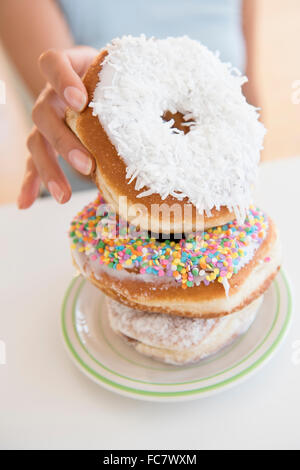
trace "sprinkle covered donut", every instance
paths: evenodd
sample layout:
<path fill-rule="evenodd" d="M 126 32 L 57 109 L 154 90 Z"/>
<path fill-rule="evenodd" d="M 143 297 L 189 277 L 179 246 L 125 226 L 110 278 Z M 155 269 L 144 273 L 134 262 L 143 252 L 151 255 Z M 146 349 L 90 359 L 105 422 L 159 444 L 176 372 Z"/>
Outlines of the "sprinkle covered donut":
<path fill-rule="evenodd" d="M 74 262 L 78 269 L 108 295 L 132 307 L 147 311 L 171 313 L 177 315 L 206 318 L 219 316 L 239 310 L 259 296 L 267 287 L 275 275 L 280 264 L 281 253 L 274 224 L 262 211 L 253 207 L 249 209 L 245 222 L 241 225 L 235 220 L 226 224 L 196 234 L 192 238 L 175 241 L 167 240 L 162 241 L 137 233 L 135 228 L 116 215 L 111 206 L 107 205 L 100 194 L 95 201 L 86 206 L 72 221 L 69 233 Z"/>
<path fill-rule="evenodd" d="M 240 89 L 246 79 L 198 42 L 185 37 L 161 40 L 127 36 L 115 40 L 102 51 L 85 76 L 84 83 L 88 91 L 90 106 L 82 113 L 67 112 L 67 122 L 95 158 L 96 162 L 95 180 L 104 197 L 123 218 L 132 222 L 138 218 L 138 224 L 143 229 L 161 233 L 182 232 L 182 225 L 190 232 L 199 227 L 197 220 L 200 215 L 204 228 L 222 225 L 236 217 L 242 223 L 251 201 L 251 189 L 256 179 L 257 165 L 265 131 L 263 126 L 258 120 L 257 110 L 247 103 Z M 121 196 L 126 196 L 126 209 L 119 202 Z"/>

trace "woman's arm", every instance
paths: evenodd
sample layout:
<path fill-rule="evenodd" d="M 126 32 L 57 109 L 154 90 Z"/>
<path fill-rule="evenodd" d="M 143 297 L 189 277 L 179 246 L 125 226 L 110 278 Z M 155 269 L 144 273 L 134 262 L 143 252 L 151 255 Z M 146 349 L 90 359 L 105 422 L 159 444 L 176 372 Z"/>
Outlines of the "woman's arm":
<path fill-rule="evenodd" d="M 41 180 L 52 195 L 60 203 L 64 203 L 71 197 L 71 187 L 58 163 L 57 156 L 59 154 L 78 171 L 86 175 L 90 174 L 93 168 L 93 160 L 90 155 L 80 142 L 65 124 L 64 119 L 65 110 L 68 105 L 76 111 L 81 111 L 87 104 L 88 95 L 81 79 L 88 66 L 98 51 L 88 47 L 73 47 L 73 40 L 61 13 L 54 0 L 0 0 L 0 23 L 1 37 L 8 52 L 33 95 L 38 97 L 33 108 L 32 118 L 35 125 L 27 141 L 27 146 L 30 153 L 27 159 L 24 179 L 18 201 L 19 208 L 26 209 L 37 199 Z"/>
<path fill-rule="evenodd" d="M 246 48 L 246 68 L 245 73 L 249 81 L 244 85 L 243 90 L 248 102 L 253 105 L 260 107 L 261 105 L 259 87 L 257 81 L 257 76 L 255 72 L 256 58 L 256 52 L 257 48 L 256 37 L 257 11 L 257 0 L 243 0 L 242 13 L 242 22 Z"/>
<path fill-rule="evenodd" d="M 38 59 L 42 52 L 51 48 L 65 49 L 73 46 L 73 39 L 67 24 L 64 19 L 62 14 L 54 0 L 0 0 L 0 37 L 5 48 L 31 93 L 35 98 L 39 94 L 45 84 L 45 79 L 40 72 L 38 64 Z"/>

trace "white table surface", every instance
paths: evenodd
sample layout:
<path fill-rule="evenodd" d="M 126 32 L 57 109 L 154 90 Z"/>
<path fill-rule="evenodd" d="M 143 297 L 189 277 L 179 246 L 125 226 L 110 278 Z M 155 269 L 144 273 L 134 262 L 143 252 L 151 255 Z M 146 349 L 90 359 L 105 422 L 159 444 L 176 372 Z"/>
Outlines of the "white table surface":
<path fill-rule="evenodd" d="M 0 448 L 89 449 L 195 449 L 300 448 L 300 352 L 295 362 L 294 342 L 300 339 L 300 260 L 298 251 L 300 239 L 299 204 L 300 198 L 300 157 L 262 164 L 256 200 L 275 220 L 279 226 L 284 247 L 284 267 L 293 283 L 294 316 L 291 330 L 280 350 L 269 364 L 247 382 L 220 395 L 191 402 L 166 404 L 135 401 L 104 390 L 80 373 L 66 354 L 60 334 L 60 313 L 63 296 L 74 273 L 70 258 L 67 235 L 68 224 L 77 211 L 92 200 L 95 190 L 74 195 L 67 205 L 59 206 L 50 199 L 38 201 L 30 211 L 20 212 L 12 206 L 0 208 L 1 269 L 0 288 L 0 339 L 6 343 L 7 365 L 0 365 Z M 290 230 L 292 222 L 299 232 Z"/>

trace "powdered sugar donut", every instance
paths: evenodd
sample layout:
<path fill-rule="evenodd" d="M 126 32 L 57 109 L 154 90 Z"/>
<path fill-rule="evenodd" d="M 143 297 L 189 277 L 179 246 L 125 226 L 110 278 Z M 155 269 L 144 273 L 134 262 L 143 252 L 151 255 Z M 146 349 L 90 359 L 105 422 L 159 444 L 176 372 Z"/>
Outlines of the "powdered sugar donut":
<path fill-rule="evenodd" d="M 184 365 L 198 361 L 218 352 L 247 331 L 255 319 L 263 297 L 261 296 L 247 306 L 232 315 L 218 319 L 192 319 L 144 312 L 130 308 L 107 297 L 107 306 L 110 325 L 113 330 L 140 353 L 162 362 L 177 365 Z"/>
<path fill-rule="evenodd" d="M 67 122 L 95 158 L 97 164 L 95 180 L 107 202 L 113 204 L 116 211 L 125 219 L 131 221 L 138 219 L 138 224 L 144 229 L 156 232 L 182 232 L 182 227 L 189 232 L 197 227 L 197 216 L 202 215 L 205 228 L 221 225 L 231 220 L 234 214 L 242 221 L 251 201 L 251 188 L 256 179 L 257 165 L 265 131 L 263 126 L 258 120 L 257 110 L 247 103 L 240 89 L 245 79 L 228 65 L 221 62 L 219 58 L 198 42 L 185 37 L 161 40 L 127 36 L 113 41 L 100 54 L 84 79 L 91 103 L 89 108 L 79 115 L 69 111 L 67 115 Z M 127 196 L 126 207 L 119 205 L 119 196 Z M 163 205 L 167 211 L 163 212 L 157 206 Z"/>

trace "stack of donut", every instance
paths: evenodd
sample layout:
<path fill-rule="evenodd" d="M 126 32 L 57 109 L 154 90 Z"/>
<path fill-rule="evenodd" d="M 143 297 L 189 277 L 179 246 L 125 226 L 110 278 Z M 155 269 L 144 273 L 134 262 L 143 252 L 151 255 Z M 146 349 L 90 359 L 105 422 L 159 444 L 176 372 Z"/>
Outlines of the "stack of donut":
<path fill-rule="evenodd" d="M 186 37 L 161 40 L 127 36 L 114 41 L 102 50 L 83 80 L 89 94 L 90 106 L 79 115 L 68 109 L 65 120 L 96 160 L 94 180 L 100 192 L 95 200 L 86 206 L 71 222 L 70 237 L 74 264 L 81 273 L 106 294 L 108 312 L 111 328 L 140 353 L 171 364 L 180 365 L 195 362 L 219 351 L 248 329 L 256 317 L 263 295 L 280 267 L 281 251 L 275 225 L 263 211 L 251 204 L 251 192 L 256 178 L 259 156 L 265 131 L 258 119 L 257 110 L 247 103 L 240 90 L 245 79 L 228 64 L 224 64 L 204 46 Z"/>

